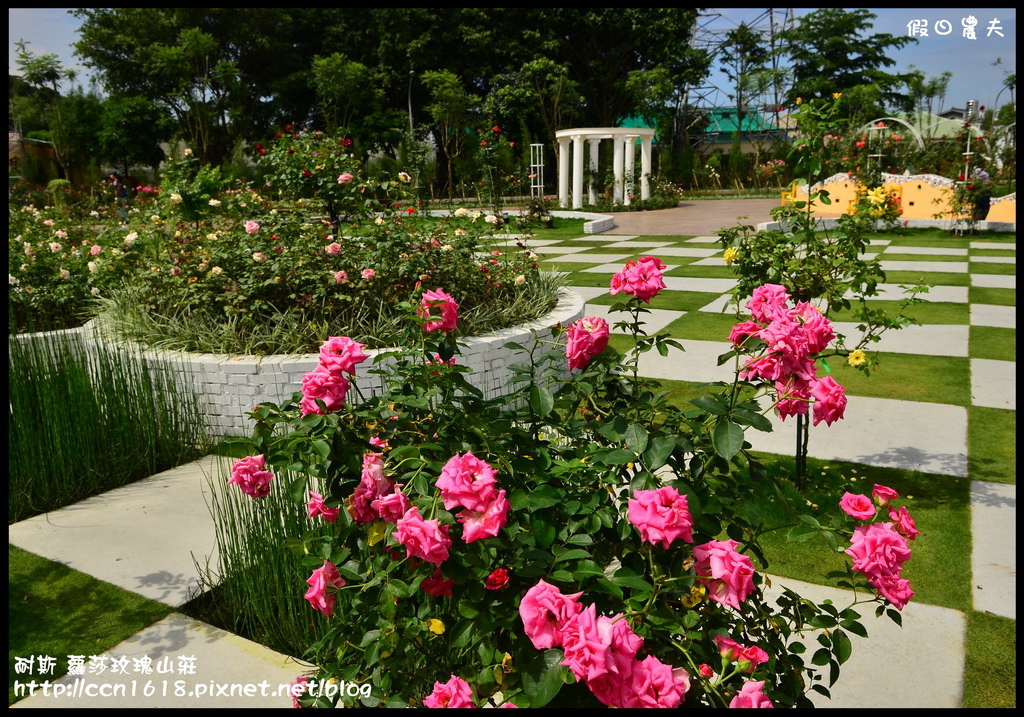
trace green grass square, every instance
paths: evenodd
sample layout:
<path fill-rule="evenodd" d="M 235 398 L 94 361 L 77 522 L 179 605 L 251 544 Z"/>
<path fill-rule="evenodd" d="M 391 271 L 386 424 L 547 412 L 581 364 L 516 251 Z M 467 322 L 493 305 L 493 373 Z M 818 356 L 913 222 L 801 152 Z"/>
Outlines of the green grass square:
<path fill-rule="evenodd" d="M 971 326 L 969 333 L 969 356 L 973 358 L 1010 361 L 1016 361 L 1016 329 L 982 326 Z"/>
<path fill-rule="evenodd" d="M 969 406 L 968 411 L 968 470 L 971 479 L 1016 485 L 1016 411 L 1012 410 L 977 406 Z"/>

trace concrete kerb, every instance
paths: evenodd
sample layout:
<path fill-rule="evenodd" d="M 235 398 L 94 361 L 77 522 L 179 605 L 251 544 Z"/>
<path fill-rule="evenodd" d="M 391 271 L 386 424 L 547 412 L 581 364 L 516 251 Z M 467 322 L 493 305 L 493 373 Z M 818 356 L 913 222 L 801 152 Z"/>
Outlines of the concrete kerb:
<path fill-rule="evenodd" d="M 910 228 L 935 228 L 953 231 L 959 228 L 949 220 L 927 219 L 908 219 L 901 222 L 903 226 Z M 980 231 L 987 231 L 1003 233 L 1016 233 L 1016 222 L 991 222 L 983 220 L 975 223 L 975 230 Z M 756 224 L 757 231 L 770 230 L 777 231 L 787 229 L 792 226 L 778 221 L 773 221 Z M 838 219 L 831 217 L 817 217 L 816 222 L 816 229 L 834 229 L 838 224 Z M 876 224 L 876 229 L 884 228 L 883 223 L 879 220 Z"/>

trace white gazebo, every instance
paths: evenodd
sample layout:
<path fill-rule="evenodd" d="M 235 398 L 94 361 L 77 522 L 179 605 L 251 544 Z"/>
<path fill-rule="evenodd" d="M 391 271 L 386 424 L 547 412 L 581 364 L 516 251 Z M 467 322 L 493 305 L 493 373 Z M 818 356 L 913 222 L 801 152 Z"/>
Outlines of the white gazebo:
<path fill-rule="evenodd" d="M 626 205 L 630 204 L 630 196 L 633 190 L 631 177 L 626 180 L 633 167 L 635 142 L 641 140 L 640 198 L 644 200 L 650 197 L 649 175 L 651 170 L 652 145 L 655 130 L 646 128 L 577 128 L 557 131 L 556 136 L 559 147 L 559 202 L 562 207 L 578 209 L 583 206 L 583 198 L 585 142 L 589 142 L 589 167 L 591 171 L 591 180 L 588 187 L 588 203 L 595 204 L 597 200 L 597 188 L 595 182 L 598 164 L 599 143 L 603 140 L 613 140 L 613 201 Z M 570 139 L 572 147 L 572 159 L 570 164 Z M 570 186 L 570 165 L 571 171 L 571 193 Z"/>

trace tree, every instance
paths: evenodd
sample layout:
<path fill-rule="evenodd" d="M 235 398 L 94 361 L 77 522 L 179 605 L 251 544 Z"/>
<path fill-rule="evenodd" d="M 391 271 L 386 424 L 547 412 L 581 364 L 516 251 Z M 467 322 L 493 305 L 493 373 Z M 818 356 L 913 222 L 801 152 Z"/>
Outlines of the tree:
<path fill-rule="evenodd" d="M 752 84 L 753 74 L 766 68 L 770 55 L 761 36 L 745 23 L 742 24 L 726 33 L 726 39 L 720 48 L 721 52 L 720 61 L 722 70 L 733 84 L 734 94 L 729 95 L 730 100 L 735 101 L 740 126 L 750 101 L 755 96 L 756 86 Z"/>
<path fill-rule="evenodd" d="M 46 97 L 46 114 L 51 143 L 64 179 L 70 177 L 70 165 L 66 127 L 61 110 L 60 87 L 64 81 L 72 81 L 76 75 L 73 71 L 65 69 L 56 54 L 36 55 L 27 49 L 28 43 L 20 39 L 16 44 L 18 51 L 17 66 L 25 82 L 45 92 L 39 93 Z"/>
<path fill-rule="evenodd" d="M 105 102 L 101 128 L 99 133 L 100 149 L 104 158 L 122 171 L 123 176 L 127 177 L 132 166 L 141 165 L 156 168 L 165 157 L 159 143 L 170 138 L 171 128 L 170 118 L 158 105 L 142 97 L 109 97 Z"/>
<path fill-rule="evenodd" d="M 469 128 L 474 122 L 474 111 L 480 106 L 480 98 L 465 91 L 459 77 L 449 71 L 424 73 L 421 80 L 430 89 L 432 101 L 426 108 L 436 123 L 439 142 L 445 156 L 447 172 L 446 183 L 450 196 L 455 186 L 454 161 L 465 149 Z"/>
<path fill-rule="evenodd" d="M 829 98 L 835 93 L 845 93 L 853 87 L 870 84 L 876 84 L 886 105 L 906 110 L 906 96 L 901 91 L 907 75 L 890 74 L 883 69 L 897 64 L 892 55 L 894 51 L 918 40 L 911 37 L 898 37 L 885 33 L 867 34 L 873 27 L 871 21 L 877 16 L 865 9 L 846 10 L 835 8 L 822 8 L 800 18 L 795 27 L 780 33 L 784 51 L 791 63 L 793 85 L 787 95 L 787 102 L 791 104 L 798 98 Z"/>
<path fill-rule="evenodd" d="M 312 66 L 312 82 L 316 92 L 319 115 L 323 122 L 323 130 L 329 134 L 337 133 L 345 137 L 349 134 L 357 112 L 361 115 L 370 114 L 375 103 L 374 87 L 367 67 L 361 63 L 350 60 L 344 53 L 335 53 L 327 57 L 316 57 Z"/>

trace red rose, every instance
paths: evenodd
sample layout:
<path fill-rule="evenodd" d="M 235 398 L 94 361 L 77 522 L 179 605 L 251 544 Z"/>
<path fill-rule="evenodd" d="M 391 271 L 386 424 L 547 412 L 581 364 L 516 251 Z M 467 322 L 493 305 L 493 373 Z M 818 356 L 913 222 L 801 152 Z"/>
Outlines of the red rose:
<path fill-rule="evenodd" d="M 488 590 L 498 590 L 506 586 L 509 581 L 509 575 L 507 570 L 503 568 L 499 568 L 491 573 L 485 580 L 485 588 Z"/>

